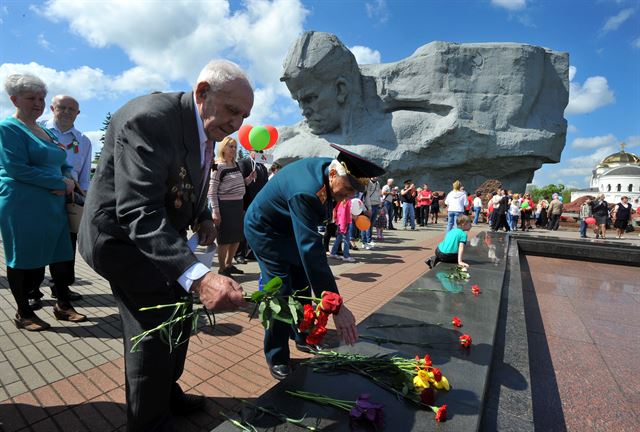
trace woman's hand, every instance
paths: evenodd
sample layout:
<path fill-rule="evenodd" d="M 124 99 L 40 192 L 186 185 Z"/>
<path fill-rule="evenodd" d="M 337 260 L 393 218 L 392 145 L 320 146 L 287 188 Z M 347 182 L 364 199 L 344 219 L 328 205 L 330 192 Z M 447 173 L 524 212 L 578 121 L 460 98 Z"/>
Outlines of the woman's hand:
<path fill-rule="evenodd" d="M 221 218 L 219 214 L 218 216 L 217 214 L 212 216 L 213 224 L 217 227 L 219 226 L 221 222 Z"/>
<path fill-rule="evenodd" d="M 356 327 L 354 315 L 352 313 L 346 306 L 347 305 L 343 303 L 338 314 L 334 314 L 333 317 L 334 322 L 338 335 L 346 344 L 352 345 L 358 340 L 358 333 Z"/>
<path fill-rule="evenodd" d="M 74 189 L 75 189 L 76 183 L 73 179 L 67 178 L 65 177 L 63 180 L 65 184 L 66 188 L 65 194 L 69 194 L 73 193 Z"/>

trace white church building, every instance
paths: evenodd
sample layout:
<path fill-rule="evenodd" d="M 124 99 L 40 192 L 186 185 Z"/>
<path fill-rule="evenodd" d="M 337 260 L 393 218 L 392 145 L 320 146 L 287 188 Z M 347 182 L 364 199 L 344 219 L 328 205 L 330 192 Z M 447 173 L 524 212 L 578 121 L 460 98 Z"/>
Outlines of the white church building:
<path fill-rule="evenodd" d="M 632 153 L 624 151 L 624 143 L 622 143 L 620 151 L 610 155 L 603 159 L 593 170 L 589 189 L 572 191 L 571 196 L 572 201 L 580 197 L 588 195 L 595 196 L 601 193 L 605 193 L 605 200 L 612 204 L 620 202 L 621 196 L 627 196 L 635 209 L 638 205 L 638 199 L 640 199 L 640 157 Z"/>

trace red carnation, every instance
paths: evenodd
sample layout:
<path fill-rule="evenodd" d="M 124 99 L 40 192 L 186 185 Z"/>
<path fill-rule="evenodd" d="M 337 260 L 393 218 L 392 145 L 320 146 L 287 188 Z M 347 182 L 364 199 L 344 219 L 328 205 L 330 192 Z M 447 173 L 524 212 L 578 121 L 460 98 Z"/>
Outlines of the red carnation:
<path fill-rule="evenodd" d="M 476 296 L 480 294 L 481 291 L 479 285 L 475 284 L 477 285 L 472 285 L 471 289 L 472 293 Z"/>
<path fill-rule="evenodd" d="M 433 405 L 435 402 L 435 396 L 434 389 L 431 387 L 423 389 L 423 390 L 420 395 L 420 399 L 423 404 L 428 405 Z"/>
<path fill-rule="evenodd" d="M 464 347 L 467 348 L 471 345 L 472 341 L 472 340 L 471 336 L 467 334 L 464 334 L 459 337 L 460 344 Z"/>
<path fill-rule="evenodd" d="M 312 327 L 315 321 L 316 317 L 314 309 L 310 304 L 304 304 L 303 318 L 299 325 L 299 331 L 303 332 Z"/>
<path fill-rule="evenodd" d="M 343 301 L 342 297 L 339 294 L 327 291 L 322 292 L 321 305 L 321 309 L 329 314 L 338 314 Z"/>
<path fill-rule="evenodd" d="M 314 345 L 318 345 L 322 343 L 323 339 L 327 332 L 327 331 L 326 327 L 321 326 L 317 326 L 309 333 L 311 334 L 307 335 L 306 340 L 307 344 Z"/>
<path fill-rule="evenodd" d="M 316 325 L 320 327 L 326 327 L 328 320 L 329 314 L 321 310 L 320 310 L 318 315 L 317 318 L 317 323 Z"/>
<path fill-rule="evenodd" d="M 454 316 L 452 320 L 452 324 L 456 327 L 462 327 L 462 324 L 460 318 L 456 316 Z"/>
<path fill-rule="evenodd" d="M 442 374 L 439 368 L 434 368 L 433 367 L 432 372 L 434 376 L 434 380 L 439 383 L 442 379 Z"/>
<path fill-rule="evenodd" d="M 426 367 L 431 367 L 433 363 L 430 357 L 430 355 L 426 354 L 424 357 L 425 368 Z"/>
<path fill-rule="evenodd" d="M 438 408 L 435 418 L 437 422 L 445 422 L 446 420 L 446 411 L 447 407 L 446 404 Z"/>

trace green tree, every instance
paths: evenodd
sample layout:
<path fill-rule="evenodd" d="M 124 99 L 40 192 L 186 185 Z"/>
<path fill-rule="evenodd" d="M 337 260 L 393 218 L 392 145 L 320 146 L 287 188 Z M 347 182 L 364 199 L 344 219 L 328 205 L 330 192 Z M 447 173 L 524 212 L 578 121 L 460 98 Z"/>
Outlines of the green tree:
<path fill-rule="evenodd" d="M 550 197 L 555 193 L 562 194 L 565 201 L 563 202 L 569 202 L 564 195 L 567 191 L 570 199 L 570 190 L 565 190 L 565 186 L 562 184 L 550 184 L 540 188 L 534 187 L 531 192 L 532 199 L 536 202 L 544 197 L 552 198 Z"/>

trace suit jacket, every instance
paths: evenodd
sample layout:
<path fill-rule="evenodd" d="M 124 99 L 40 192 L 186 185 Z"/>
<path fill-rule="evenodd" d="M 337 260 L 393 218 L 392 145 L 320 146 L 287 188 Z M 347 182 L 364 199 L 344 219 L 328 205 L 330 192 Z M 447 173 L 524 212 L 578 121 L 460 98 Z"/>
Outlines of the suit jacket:
<path fill-rule="evenodd" d="M 264 164 L 257 163 L 255 164 L 256 176 L 255 181 L 247 185 L 246 186 L 246 192 L 243 198 L 243 209 L 246 211 L 251 203 L 260 191 L 266 184 L 270 175 Z M 238 165 L 242 173 L 245 178 L 252 173 L 253 165 L 250 158 L 245 158 L 238 161 Z"/>
<path fill-rule="evenodd" d="M 186 244 L 186 229 L 211 216 L 206 204 L 206 193 L 201 193 L 203 183 L 199 140 L 192 92 L 147 95 L 130 101 L 114 114 L 105 135 L 105 140 L 99 163 L 86 199 L 79 235 L 79 251 L 88 264 L 109 281 L 127 279 L 125 273 L 136 270 L 129 264 L 148 259 L 166 279 L 168 285 L 174 283 L 183 272 L 198 261 Z"/>

